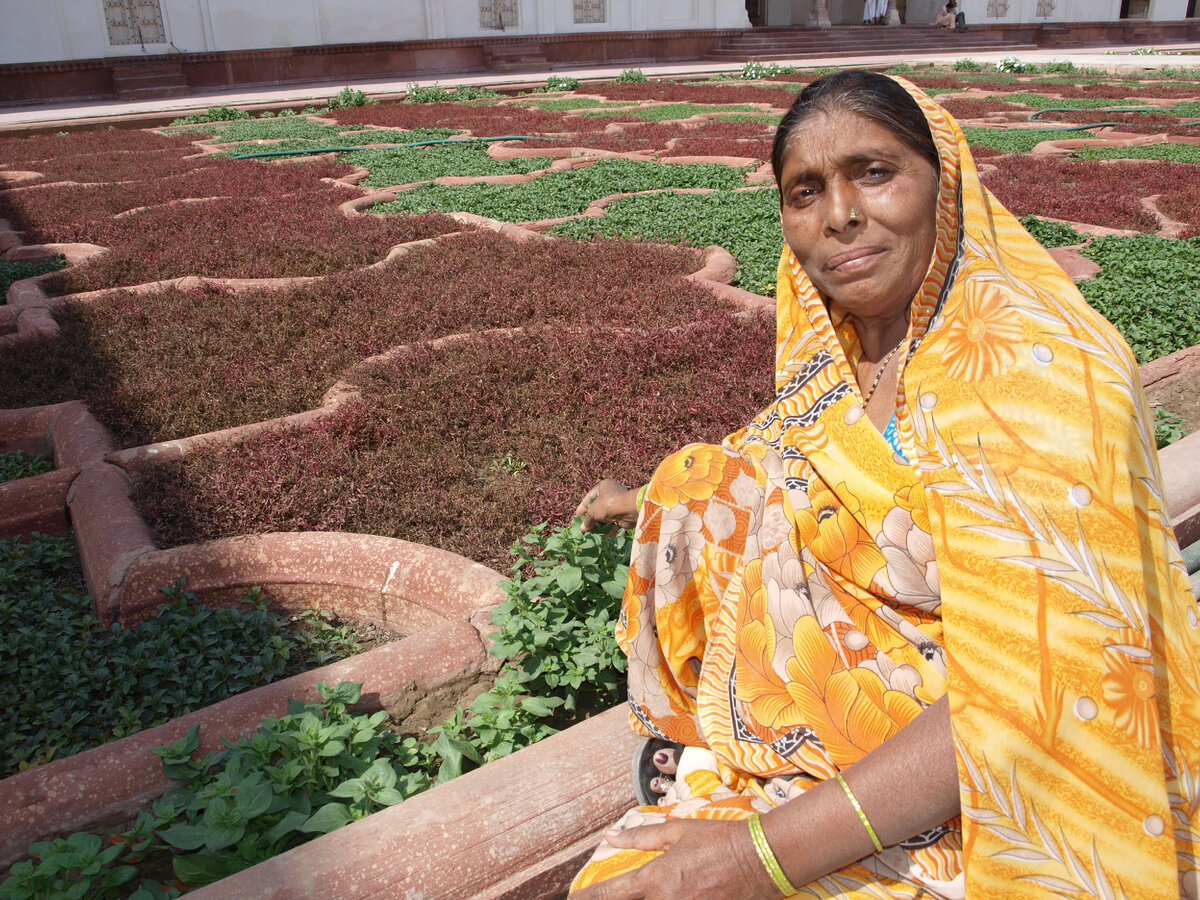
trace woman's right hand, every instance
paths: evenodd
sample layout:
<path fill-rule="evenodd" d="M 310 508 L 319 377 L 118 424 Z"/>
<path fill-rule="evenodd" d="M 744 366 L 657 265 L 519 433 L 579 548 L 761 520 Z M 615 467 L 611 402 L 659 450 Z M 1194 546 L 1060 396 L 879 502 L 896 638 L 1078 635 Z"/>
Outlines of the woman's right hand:
<path fill-rule="evenodd" d="M 582 531 L 592 531 L 596 526 L 610 525 L 609 534 L 620 528 L 632 528 L 637 524 L 638 513 L 636 502 L 638 488 L 629 488 L 613 479 L 604 479 L 584 495 L 573 515 L 583 516 Z"/>

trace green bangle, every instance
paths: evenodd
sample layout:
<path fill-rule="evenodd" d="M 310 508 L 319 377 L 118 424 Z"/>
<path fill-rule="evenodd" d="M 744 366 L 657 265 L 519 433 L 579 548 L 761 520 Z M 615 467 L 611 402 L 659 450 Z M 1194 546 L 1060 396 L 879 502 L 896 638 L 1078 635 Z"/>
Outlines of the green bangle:
<path fill-rule="evenodd" d="M 649 485 L 648 483 L 640 487 L 636 495 L 635 506 L 636 511 L 639 515 L 644 503 L 644 499 L 648 489 Z"/>
<path fill-rule="evenodd" d="M 858 800 L 840 773 L 835 773 L 835 777 L 851 803 L 867 832 L 876 851 L 882 851 L 883 847 L 875 831 Z"/>
<path fill-rule="evenodd" d="M 756 852 L 778 890 L 786 897 L 794 896 L 798 891 L 788 880 L 771 848 L 763 830 L 759 813 L 754 813 L 748 820 L 749 832 Z"/>

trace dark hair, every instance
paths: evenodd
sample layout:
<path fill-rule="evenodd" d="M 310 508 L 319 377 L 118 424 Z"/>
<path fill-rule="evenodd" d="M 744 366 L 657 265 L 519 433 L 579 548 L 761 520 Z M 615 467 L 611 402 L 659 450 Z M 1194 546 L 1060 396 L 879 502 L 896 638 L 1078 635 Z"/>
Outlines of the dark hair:
<path fill-rule="evenodd" d="M 795 130 L 818 112 L 846 111 L 856 113 L 889 129 L 898 139 L 928 160 L 936 172 L 940 170 L 939 158 L 926 118 L 917 103 L 896 81 L 883 75 L 863 70 L 847 70 L 822 77 L 803 89 L 780 122 L 774 140 L 771 161 L 778 185 L 788 144 Z"/>

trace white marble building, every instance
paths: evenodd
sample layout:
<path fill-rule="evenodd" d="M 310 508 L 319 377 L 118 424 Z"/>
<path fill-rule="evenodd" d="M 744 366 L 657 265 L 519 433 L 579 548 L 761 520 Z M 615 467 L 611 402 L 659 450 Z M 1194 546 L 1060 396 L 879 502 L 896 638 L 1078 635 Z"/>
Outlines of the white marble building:
<path fill-rule="evenodd" d="M 864 0 L 0 0 L 0 64 L 13 64 L 295 47 L 508 36 L 748 28 L 752 22 L 768 26 L 860 24 Z M 1197 0 L 959 0 L 970 23 L 1094 22 L 1124 19 L 1179 20 L 1197 13 Z M 928 24 L 942 0 L 890 0 L 889 20 L 893 23 Z"/>

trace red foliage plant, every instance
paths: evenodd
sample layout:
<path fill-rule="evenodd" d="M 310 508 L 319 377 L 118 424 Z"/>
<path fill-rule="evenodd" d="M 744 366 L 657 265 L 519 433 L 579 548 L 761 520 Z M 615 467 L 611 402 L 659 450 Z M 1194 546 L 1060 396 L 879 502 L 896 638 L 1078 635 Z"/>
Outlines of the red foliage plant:
<path fill-rule="evenodd" d="M 769 317 L 711 313 L 692 326 L 669 331 L 620 331 L 610 328 L 531 331 L 515 337 L 484 336 L 438 349 L 423 343 L 366 377 L 363 400 L 345 407 L 311 430 L 267 432 L 239 446 L 203 451 L 175 463 L 157 466 L 140 474 L 135 499 L 159 542 L 174 545 L 222 536 L 269 531 L 338 530 L 393 536 L 446 549 L 494 566 L 504 566 L 506 549 L 529 525 L 548 518 L 565 520 L 584 491 L 603 475 L 635 484 L 644 481 L 665 454 L 692 440 L 715 441 L 753 416 L 771 397 L 775 323 Z"/>
<path fill-rule="evenodd" d="M 1030 156 L 1006 155 L 988 160 L 996 169 L 983 175 L 984 183 L 1008 209 L 1018 215 L 1034 214 L 1072 221 L 1152 233 L 1157 230 L 1157 222 L 1140 204 L 1138 197 L 1160 194 L 1171 205 L 1177 198 L 1195 209 L 1196 197 L 1200 195 L 1200 166 L 1167 162 L 1082 161 Z M 1194 213 L 1183 217 L 1184 221 L 1197 221 Z"/>
<path fill-rule="evenodd" d="M 44 134 L 25 137 L 0 137 L 0 162 L 14 168 L 24 168 L 31 163 L 70 158 L 85 159 L 94 154 L 122 152 L 142 153 L 171 150 L 177 154 L 196 152 L 192 145 L 197 136 L 192 134 L 178 134 L 166 136 L 144 130 L 111 129 L 76 131 L 63 135 Z"/>
<path fill-rule="evenodd" d="M 309 190 L 319 187 L 319 179 L 343 176 L 353 170 L 351 166 L 323 161 L 282 164 L 265 164 L 258 161 L 212 158 L 194 161 L 194 167 L 183 174 L 112 184 L 90 185 L 48 184 L 20 188 L 0 193 L 0 215 L 9 219 L 14 228 L 27 232 L 26 239 L 31 242 L 72 242 L 86 240 L 104 220 L 128 210 L 190 198 L 267 196 Z"/>
<path fill-rule="evenodd" d="M 460 230 L 462 226 L 446 215 L 432 214 L 417 216 L 344 216 L 337 205 L 360 194 L 348 188 L 324 186 L 314 190 L 272 197 L 220 198 L 198 203 L 150 207 L 131 215 L 90 223 L 81 236 L 86 240 L 109 248 L 108 252 L 59 272 L 45 282 L 48 291 L 64 294 L 127 286 L 190 275 L 218 277 L 257 278 L 323 275 L 358 268 L 381 261 L 391 246 Z"/>
<path fill-rule="evenodd" d="M 1104 112 L 1096 110 L 1072 110 L 1054 114 L 1053 118 L 1047 117 L 1035 121 L 1045 120 L 1048 127 L 1054 127 L 1053 120 L 1077 124 L 1091 124 L 1105 122 L 1118 122 L 1116 130 L 1123 132 L 1188 136 L 1200 136 L 1200 126 L 1185 126 L 1180 122 L 1195 121 L 1200 118 L 1196 116 L 1181 118 L 1164 113 L 1126 113 Z M 1103 136 L 1103 132 L 1095 132 L 1094 136 Z"/>
<path fill-rule="evenodd" d="M 939 104 L 957 119 L 976 119 L 1003 113 L 1010 121 L 1024 121 L 1032 110 L 1028 107 L 1006 101 L 956 95 L 950 94 L 939 98 Z"/>
<path fill-rule="evenodd" d="M 0 371 L 0 408 L 83 399 L 125 447 L 182 437 L 316 408 L 328 386 L 361 360 L 401 344 L 463 332 L 515 326 L 625 324 L 632 328 L 665 329 L 728 307 L 708 291 L 679 277 L 701 268 L 700 252 L 672 246 L 619 241 L 515 243 L 490 232 L 469 232 L 415 250 L 383 269 L 351 273 L 281 291 L 165 290 L 142 294 L 112 292 L 87 302 L 73 303 L 61 316 L 61 339 L 10 350 Z"/>

